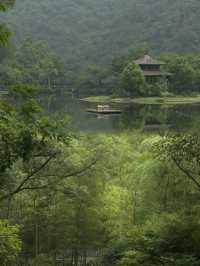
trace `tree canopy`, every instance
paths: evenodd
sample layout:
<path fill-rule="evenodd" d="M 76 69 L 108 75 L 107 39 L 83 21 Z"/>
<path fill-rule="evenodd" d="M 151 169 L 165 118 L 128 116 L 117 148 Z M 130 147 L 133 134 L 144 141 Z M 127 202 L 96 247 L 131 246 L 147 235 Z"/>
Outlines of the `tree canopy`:
<path fill-rule="evenodd" d="M 113 56 L 127 51 L 134 45 L 145 43 L 157 54 L 164 51 L 183 52 L 199 52 L 199 47 L 200 39 L 198 32 L 200 4 L 198 0 L 189 1 L 181 0 L 170 1 L 144 0 L 131 0 L 126 1 L 116 0 L 109 1 L 105 0 L 100 1 L 96 0 L 86 0 L 83 2 L 79 0 L 43 0 L 41 4 L 40 0 L 30 1 L 18 0 L 14 10 L 10 11 L 6 16 L 6 20 L 12 27 L 16 35 L 15 39 L 19 43 L 28 36 L 34 39 L 44 40 L 61 55 L 65 58 L 66 63 L 69 69 L 76 68 L 84 65 L 89 62 L 90 64 L 110 62 Z M 177 28 L 182 30 L 177 32 Z"/>

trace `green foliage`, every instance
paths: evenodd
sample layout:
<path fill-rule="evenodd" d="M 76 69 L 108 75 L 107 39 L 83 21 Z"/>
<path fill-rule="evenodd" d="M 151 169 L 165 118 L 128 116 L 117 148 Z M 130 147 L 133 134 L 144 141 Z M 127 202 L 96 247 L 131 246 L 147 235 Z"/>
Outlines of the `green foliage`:
<path fill-rule="evenodd" d="M 162 83 L 155 83 L 153 84 L 146 84 L 145 94 L 146 98 L 148 95 L 148 97 L 155 96 L 161 96 L 163 92 L 167 91 L 167 87 L 166 84 Z"/>
<path fill-rule="evenodd" d="M 192 90 L 194 90 L 195 80 L 196 74 L 196 70 L 193 65 L 187 57 L 181 56 L 175 56 L 171 57 L 170 58 L 167 67 L 170 73 L 171 71 L 172 75 L 170 78 L 171 90 L 176 93 L 182 94 L 187 93 L 191 93 Z M 194 56 L 193 59 L 194 60 L 196 56 Z"/>
<path fill-rule="evenodd" d="M 199 150 L 200 140 L 198 135 L 194 134 L 184 134 L 180 135 L 176 134 L 178 135 L 172 135 L 168 137 L 164 137 L 155 147 L 155 150 L 158 149 L 157 151 L 164 155 L 165 157 L 165 155 L 175 159 L 180 162 L 183 161 L 183 164 L 186 165 L 193 162 L 196 164 L 199 162 L 200 157 Z"/>
<path fill-rule="evenodd" d="M 177 257 L 163 257 L 161 261 L 162 265 L 169 266 L 189 266 L 187 265 L 195 266 L 199 265 L 199 260 L 197 260 L 194 256 L 182 255 L 178 254 L 180 255 L 177 255 Z"/>
<path fill-rule="evenodd" d="M 115 265 L 124 266 L 134 266 L 138 265 L 151 266 L 155 265 L 150 262 L 150 256 L 141 251 L 126 251 L 122 259 Z"/>
<path fill-rule="evenodd" d="M 96 64 L 111 61 L 114 55 L 118 55 L 131 49 L 141 43 L 146 43 L 151 46 L 154 52 L 159 53 L 163 51 L 192 52 L 199 51 L 199 45 L 200 41 L 198 32 L 200 4 L 198 0 L 188 1 L 184 1 L 176 0 L 172 2 L 167 1 L 147 0 L 122 1 L 118 0 L 113 0 L 109 1 L 85 0 L 84 2 L 71 0 L 43 0 L 42 5 L 40 0 L 30 1 L 18 0 L 14 9 L 5 17 L 16 33 L 16 39 L 18 43 L 28 36 L 38 39 L 48 41 L 51 47 L 54 47 L 66 61 L 69 69 L 83 67 L 87 61 L 90 64 Z M 177 29 L 183 29 L 178 32 Z"/>
<path fill-rule="evenodd" d="M 26 98 L 32 97 L 38 94 L 39 89 L 36 86 L 32 85 L 21 84 L 17 84 L 10 89 L 10 93 L 13 97 L 17 97 Z"/>
<path fill-rule="evenodd" d="M 119 135 L 91 135 L 68 139 L 66 146 L 65 139 L 59 137 L 47 139 L 48 149 L 53 147 L 58 149 L 59 153 L 51 163 L 31 180 L 30 179 L 27 185 L 41 188 L 18 194 L 14 198 L 12 204 L 13 208 L 9 212 L 13 220 L 17 220 L 22 226 L 21 234 L 25 251 L 35 255 L 37 263 L 43 265 L 51 263 L 45 259 L 55 253 L 64 254 L 67 248 L 68 255 L 74 263 L 88 252 L 108 247 L 104 260 L 105 265 L 164 265 L 168 266 L 177 265 L 198 265 L 199 244 L 200 240 L 198 214 L 199 216 L 198 196 L 195 192 L 192 185 L 183 178 L 183 174 L 169 161 L 163 161 L 157 160 L 152 152 L 152 148 L 163 139 L 157 135 L 151 136 L 131 133 Z M 8 177 L 11 178 L 15 173 L 16 180 L 12 180 L 8 186 L 8 178 L 4 183 L 4 189 L 11 189 L 21 177 L 26 174 L 27 167 L 35 167 L 39 162 L 34 159 L 30 153 L 24 168 L 20 161 L 12 162 Z M 23 209 L 16 214 L 14 210 L 23 203 Z M 6 201 L 2 211 L 7 213 Z M 36 237 L 40 243 L 38 247 L 35 242 Z M 180 215 L 175 212 L 182 210 Z M 25 137 L 29 142 L 29 135 Z M 44 253 L 44 256 L 37 256 Z"/>
<path fill-rule="evenodd" d="M 160 96 L 165 92 L 168 90 L 167 82 L 165 79 L 161 80 L 158 82 L 150 83 L 146 82 L 145 78 L 142 71 L 140 67 L 134 63 L 132 63 L 134 59 L 132 59 L 132 62 L 130 61 L 127 66 L 125 66 L 121 75 L 121 84 L 120 84 L 122 92 L 121 93 L 127 94 L 130 96 L 143 96 L 147 97 L 154 96 Z M 119 96 L 120 92 L 119 90 L 117 91 L 116 89 L 116 92 Z M 135 57 L 133 56 L 129 58 L 129 60 Z M 137 52 L 137 50 L 134 51 Z"/>
<path fill-rule="evenodd" d="M 80 93 L 91 93 L 89 94 L 105 93 L 105 91 L 108 95 L 112 90 L 113 82 L 112 75 L 111 71 L 107 68 L 100 67 L 95 65 L 90 65 L 79 74 L 81 75 L 77 78 L 76 85 L 76 86 Z"/>
<path fill-rule="evenodd" d="M 134 45 L 130 47 L 126 53 L 121 53 L 120 55 L 116 56 L 116 55 L 113 57 L 111 66 L 112 72 L 113 72 L 119 75 L 120 74 L 121 74 L 127 65 L 137 59 L 143 56 L 147 53 L 148 49 L 148 46 L 145 44 L 140 43 L 142 44 L 138 45 Z"/>
<path fill-rule="evenodd" d="M 0 24 L 0 45 L 6 46 L 5 45 L 7 44 L 8 40 L 11 35 L 11 33 L 5 25 L 6 24 Z M 5 12 L 6 10 L 14 5 L 15 1 L 16 0 L 8 0 L 10 1 L 5 1 L 0 3 L 0 11 L 1 11 Z"/>
<path fill-rule="evenodd" d="M 0 101 L 0 219 L 8 218 L 10 223 L 0 221 L 0 264 L 7 266 L 14 265 L 22 244 L 22 254 L 29 254 L 31 265 L 53 265 L 51 258 L 58 256 L 70 258 L 71 265 L 78 265 L 79 259 L 84 266 L 89 255 L 105 248 L 104 264 L 119 266 L 179 266 L 199 266 L 200 243 L 199 204 L 200 141 L 198 135 L 191 134 L 162 137 L 157 134 L 143 134 L 135 132 L 119 134 L 104 135 L 80 134 L 76 136 L 72 135 L 66 126 L 67 120 L 61 117 L 52 117 L 43 110 L 36 99 L 41 85 L 50 91 L 54 91 L 54 82 L 67 81 L 63 63 L 50 49 L 46 42 L 27 39 L 0 66 L 0 77 L 5 88 L 9 88 L 9 95 Z M 80 92 L 90 91 L 95 95 L 98 91 L 119 94 L 119 88 L 131 96 L 156 96 L 168 90 L 166 82 L 152 85 L 147 84 L 140 68 L 132 62 L 136 58 L 142 55 L 146 49 L 145 41 L 150 41 L 153 50 L 157 52 L 164 48 L 171 50 L 198 49 L 196 30 L 184 29 L 188 34 L 186 39 L 181 33 L 174 34 L 174 26 L 184 26 L 187 19 L 184 12 L 192 13 L 191 21 L 197 21 L 199 2 L 174 1 L 171 4 L 152 0 L 136 1 L 99 1 L 87 0 L 82 3 L 78 1 L 27 1 L 19 0 L 17 8 L 9 13 L 7 18 L 13 22 L 17 18 L 23 26 L 16 30 L 18 42 L 28 33 L 38 39 L 46 39 L 52 47 L 60 53 L 66 62 L 67 78 L 77 85 Z M 172 73 L 169 82 L 169 87 L 173 93 L 181 94 L 199 90 L 200 78 L 200 56 L 178 56 L 166 55 L 162 57 L 166 63 L 165 70 Z M 143 125 L 167 121 L 167 117 L 163 111 L 156 114 L 149 108 L 140 112 Z M 0 26 L 0 42 L 4 43 L 8 39 L 9 33 L 5 27 Z M 0 4 L 0 11 L 7 11 L 8 5 Z M 76 79 L 77 72 L 82 68 L 81 75 Z M 113 97 L 101 97 L 102 102 Z M 110 67 L 105 67 L 112 59 L 115 55 Z M 180 43 L 184 44 L 179 49 L 175 44 Z M 18 227 L 9 224 L 20 224 L 20 233 Z M 16 16 L 19 11 L 26 16 Z M 159 25 L 161 15 L 164 22 Z M 181 14 L 177 15 L 177 10 L 181 10 Z M 113 25 L 118 25 L 113 32 Z M 92 258 L 95 262 L 99 259 Z M 147 13 L 153 16 L 147 17 Z"/>
<path fill-rule="evenodd" d="M 11 34 L 10 32 L 4 24 L 1 24 L 0 27 L 0 44 L 3 46 L 5 46 L 7 43 L 11 35 Z"/>
<path fill-rule="evenodd" d="M 199 190 L 200 188 L 199 172 L 200 166 L 199 164 L 200 160 L 200 155 L 199 151 L 200 143 L 200 139 L 198 134 L 185 134 L 181 135 L 177 135 L 173 136 L 165 137 L 155 145 L 154 149 L 157 155 L 158 153 L 160 158 L 169 159 L 173 161 L 180 171 L 182 171 L 186 177 L 190 180 L 196 185 Z"/>
<path fill-rule="evenodd" d="M 182 216 L 172 215 L 165 215 L 161 218 L 156 217 L 142 226 L 135 227 L 127 236 L 126 242 L 125 251 L 120 253 L 121 258 L 117 261 L 116 265 L 129 265 L 134 266 L 141 265 L 189 265 L 186 263 L 191 263 L 191 265 L 198 265 L 199 261 L 198 259 L 199 249 L 200 248 L 198 244 L 200 235 L 199 234 L 199 225 L 197 219 L 192 221 L 190 217 L 186 218 Z"/>
<path fill-rule="evenodd" d="M 140 67 L 133 63 L 131 63 L 127 65 L 122 74 L 122 80 L 121 85 L 124 91 L 130 95 L 132 96 L 136 96 L 140 95 L 145 94 L 145 79 L 141 70 Z"/>
<path fill-rule="evenodd" d="M 38 173 L 48 162 L 52 160 L 59 150 L 59 146 L 55 144 L 56 139 L 58 144 L 62 138 L 65 144 L 67 133 L 62 132 L 63 127 L 67 121 L 63 119 L 53 120 L 45 114 L 41 107 L 33 96 L 36 90 L 33 86 L 23 85 L 18 85 L 13 89 L 8 101 L 3 99 L 0 108 L 0 140 L 1 144 L 0 159 L 0 183 L 1 181 L 0 196 L 1 200 L 14 195 L 25 189 L 25 186 L 28 190 L 30 182 L 32 187 L 34 187 L 39 179 Z M 34 174 L 38 175 L 36 179 L 32 178 Z M 15 101 L 16 105 L 13 104 Z"/>
<path fill-rule="evenodd" d="M 0 70 L 0 74 L 4 87 L 12 86 L 17 83 L 32 84 L 42 87 L 50 92 L 55 90 L 54 85 L 58 82 L 62 87 L 62 82 L 66 83 L 65 82 L 64 65 L 59 57 L 51 51 L 46 42 L 40 41 L 35 41 L 35 42 L 30 39 L 26 39 L 21 45 L 15 52 L 12 56 L 8 57 L 8 59 L 1 65 Z"/>
<path fill-rule="evenodd" d="M 124 257 L 120 260 L 121 261 L 115 265 L 126 266 L 138 266 L 142 264 L 142 265 L 147 266 L 163 265 L 166 266 L 189 266 L 187 265 L 195 266 L 199 265 L 199 262 L 195 257 L 187 255 L 182 255 L 178 254 L 176 258 L 176 256 L 169 257 L 165 257 L 163 256 L 158 262 L 154 262 L 156 261 L 151 262 L 150 256 L 144 253 L 145 252 L 135 251 L 127 251 L 124 255 Z"/>
<path fill-rule="evenodd" d="M 200 59 L 198 54 L 183 55 L 179 55 L 174 53 L 172 54 L 167 54 L 162 56 L 162 60 L 163 60 L 167 63 L 165 67 L 167 71 L 171 73 L 172 74 L 169 78 L 169 90 L 174 93 L 177 94 L 183 94 L 181 95 L 188 94 L 197 93 L 199 92 L 200 84 L 199 65 Z"/>
<path fill-rule="evenodd" d="M 52 260 L 52 259 L 49 258 L 49 256 L 43 255 L 41 254 L 31 261 L 29 265 L 32 266 L 36 266 L 34 265 L 41 266 L 54 266 L 54 264 Z"/>
<path fill-rule="evenodd" d="M 6 11 L 8 8 L 13 7 L 13 6 L 15 2 L 15 0 L 10 0 L 8 1 L 4 1 L 0 3 L 0 10 L 2 11 Z"/>
<path fill-rule="evenodd" d="M 20 241 L 18 233 L 19 233 L 18 227 L 9 225 L 8 223 L 4 221 L 0 221 L 0 264 L 3 266 L 9 266 L 16 262 L 17 256 L 21 249 L 21 241 Z"/>

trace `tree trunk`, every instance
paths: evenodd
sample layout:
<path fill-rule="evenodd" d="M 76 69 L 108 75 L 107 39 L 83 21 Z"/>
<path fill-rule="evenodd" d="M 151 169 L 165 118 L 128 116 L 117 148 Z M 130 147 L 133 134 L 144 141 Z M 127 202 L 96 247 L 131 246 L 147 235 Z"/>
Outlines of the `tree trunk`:
<path fill-rule="evenodd" d="M 49 76 L 48 77 L 48 87 L 50 91 L 51 89 L 51 80 Z"/>
<path fill-rule="evenodd" d="M 39 254 L 39 228 L 37 220 L 37 216 L 36 203 L 36 199 L 34 199 L 34 204 L 35 220 L 34 230 L 35 232 L 34 231 L 35 239 L 35 259 Z"/>
<path fill-rule="evenodd" d="M 77 248 L 75 248 L 74 251 L 74 266 L 78 266 L 78 265 L 79 254 Z"/>

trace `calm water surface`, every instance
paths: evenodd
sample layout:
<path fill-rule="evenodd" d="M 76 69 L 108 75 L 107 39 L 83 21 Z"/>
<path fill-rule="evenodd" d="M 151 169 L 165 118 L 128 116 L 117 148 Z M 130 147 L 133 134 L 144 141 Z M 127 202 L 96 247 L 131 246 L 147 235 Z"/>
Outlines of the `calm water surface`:
<path fill-rule="evenodd" d="M 112 104 L 111 106 L 118 109 L 122 109 L 122 114 L 118 115 L 101 115 L 91 114 L 87 112 L 87 109 L 96 107 L 96 104 L 83 102 L 76 98 L 68 97 L 58 97 L 54 95 L 48 95 L 43 100 L 46 108 L 53 113 L 60 112 L 58 113 L 69 115 L 72 121 L 71 126 L 76 130 L 86 132 L 103 132 L 107 133 L 112 132 L 119 132 L 127 130 L 136 129 L 143 131 L 180 131 L 182 132 L 192 130 L 200 130 L 200 104 L 195 104 L 171 106 L 150 105 L 130 104 L 125 105 L 123 104 Z"/>

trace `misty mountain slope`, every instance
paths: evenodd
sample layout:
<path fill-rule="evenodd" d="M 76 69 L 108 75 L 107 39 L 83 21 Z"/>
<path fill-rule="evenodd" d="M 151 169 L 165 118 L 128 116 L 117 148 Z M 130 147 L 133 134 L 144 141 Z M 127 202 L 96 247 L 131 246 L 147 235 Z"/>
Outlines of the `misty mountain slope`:
<path fill-rule="evenodd" d="M 200 50 L 200 0 L 164 0 L 160 1 L 156 0 L 61 0 L 17 0 L 15 8 L 6 15 L 6 20 L 14 31 L 16 35 L 15 39 L 18 43 L 28 36 L 35 39 L 40 39 L 47 40 L 52 48 L 55 48 L 63 57 L 70 66 L 87 64 L 87 62 L 102 63 L 109 61 L 113 55 L 119 54 L 135 44 L 146 42 L 154 52 L 158 53 L 162 51 L 194 52 Z"/>

